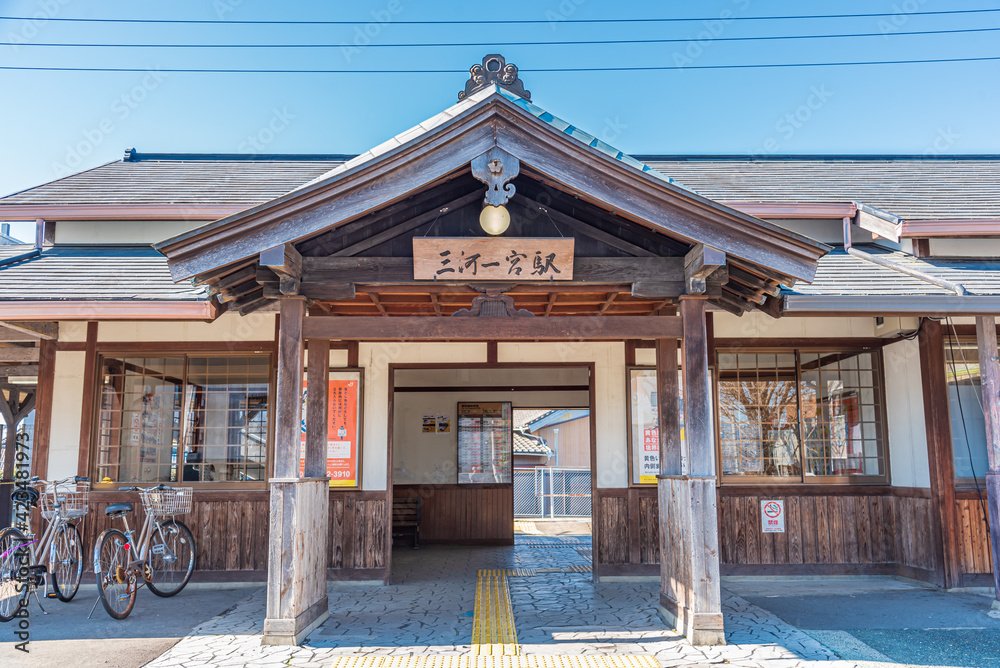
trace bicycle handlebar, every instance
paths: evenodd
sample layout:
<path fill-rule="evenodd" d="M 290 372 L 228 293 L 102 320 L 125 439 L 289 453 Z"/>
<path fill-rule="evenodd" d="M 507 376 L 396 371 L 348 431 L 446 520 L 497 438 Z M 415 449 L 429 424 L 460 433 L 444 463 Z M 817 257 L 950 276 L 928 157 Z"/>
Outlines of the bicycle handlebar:
<path fill-rule="evenodd" d="M 162 484 L 153 487 L 145 488 L 141 488 L 137 486 L 120 487 L 118 491 L 125 492 L 137 492 L 157 490 L 170 490 L 175 488 L 170 486 Z"/>

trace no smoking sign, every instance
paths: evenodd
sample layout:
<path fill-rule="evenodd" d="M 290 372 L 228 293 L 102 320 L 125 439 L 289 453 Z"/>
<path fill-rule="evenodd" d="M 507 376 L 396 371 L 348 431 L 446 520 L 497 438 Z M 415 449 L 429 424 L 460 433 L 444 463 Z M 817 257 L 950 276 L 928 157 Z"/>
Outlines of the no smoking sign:
<path fill-rule="evenodd" d="M 762 531 L 765 533 L 785 533 L 785 521 L 784 504 L 783 500 L 761 500 L 761 511 Z"/>

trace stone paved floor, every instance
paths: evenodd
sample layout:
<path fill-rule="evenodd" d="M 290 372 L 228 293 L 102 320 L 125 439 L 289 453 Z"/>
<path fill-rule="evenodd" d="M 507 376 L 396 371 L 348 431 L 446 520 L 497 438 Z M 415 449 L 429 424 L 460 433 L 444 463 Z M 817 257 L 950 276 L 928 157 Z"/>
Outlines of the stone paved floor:
<path fill-rule="evenodd" d="M 329 588 L 331 618 L 299 647 L 264 647 L 259 641 L 265 609 L 264 591 L 260 588 L 224 614 L 206 622 L 148 666 L 152 668 L 218 666 L 325 666 L 333 656 L 470 654 L 476 571 L 483 568 L 558 569 L 590 563 L 583 555 L 590 547 L 590 537 L 519 537 L 516 547 L 484 548 L 426 548 L 419 551 L 398 550 L 393 554 L 394 585 L 336 584 Z M 728 643 L 726 647 L 692 647 L 664 625 L 655 612 L 658 586 L 654 581 L 593 583 L 589 573 L 559 573 L 509 578 L 518 637 L 524 654 L 653 654 L 663 667 L 726 663 L 747 668 L 849 667 L 855 664 L 841 661 L 818 641 L 726 590 L 723 601 Z"/>

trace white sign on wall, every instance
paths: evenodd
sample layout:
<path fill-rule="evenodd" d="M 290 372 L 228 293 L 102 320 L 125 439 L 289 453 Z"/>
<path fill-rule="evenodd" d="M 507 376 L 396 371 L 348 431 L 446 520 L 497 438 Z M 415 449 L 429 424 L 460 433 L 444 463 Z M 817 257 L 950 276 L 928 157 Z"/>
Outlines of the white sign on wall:
<path fill-rule="evenodd" d="M 762 531 L 765 533 L 785 533 L 785 521 L 784 504 L 783 500 L 761 500 L 761 509 Z"/>

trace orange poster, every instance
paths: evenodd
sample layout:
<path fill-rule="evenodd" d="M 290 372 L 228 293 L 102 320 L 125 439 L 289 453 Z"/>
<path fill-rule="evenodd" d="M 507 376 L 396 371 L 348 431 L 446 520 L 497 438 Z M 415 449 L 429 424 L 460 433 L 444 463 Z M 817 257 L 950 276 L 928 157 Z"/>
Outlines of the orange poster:
<path fill-rule="evenodd" d="M 327 464 L 327 475 L 330 479 L 330 487 L 352 487 L 357 485 L 358 435 L 358 409 L 359 381 L 355 378 L 330 380 L 328 387 Z M 303 404 L 302 437 L 300 460 L 300 475 L 304 474 L 306 423 L 305 417 L 308 398 L 304 380 Z"/>

